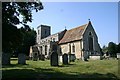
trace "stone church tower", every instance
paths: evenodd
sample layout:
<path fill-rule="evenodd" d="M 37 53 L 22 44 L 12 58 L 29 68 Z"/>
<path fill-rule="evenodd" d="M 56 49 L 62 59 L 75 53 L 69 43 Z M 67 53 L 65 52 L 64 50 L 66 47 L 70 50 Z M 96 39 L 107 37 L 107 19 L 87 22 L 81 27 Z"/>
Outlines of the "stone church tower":
<path fill-rule="evenodd" d="M 39 43 L 40 40 L 45 38 L 51 35 L 51 27 L 46 25 L 41 25 L 37 27 L 37 38 L 36 42 Z"/>

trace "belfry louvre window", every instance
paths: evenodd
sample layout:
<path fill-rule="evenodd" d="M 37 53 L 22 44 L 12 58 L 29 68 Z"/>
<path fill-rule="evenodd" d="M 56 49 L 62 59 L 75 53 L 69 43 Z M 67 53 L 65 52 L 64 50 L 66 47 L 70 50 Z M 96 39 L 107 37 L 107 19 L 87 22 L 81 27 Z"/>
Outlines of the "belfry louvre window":
<path fill-rule="evenodd" d="M 47 30 L 45 28 L 45 35 L 47 35 Z"/>

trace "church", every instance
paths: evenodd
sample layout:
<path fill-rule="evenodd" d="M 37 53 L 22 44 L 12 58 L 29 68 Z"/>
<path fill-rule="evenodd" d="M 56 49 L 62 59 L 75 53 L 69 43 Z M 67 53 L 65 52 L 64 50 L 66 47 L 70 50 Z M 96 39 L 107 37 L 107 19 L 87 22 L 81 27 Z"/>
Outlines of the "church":
<path fill-rule="evenodd" d="M 56 51 L 59 57 L 63 55 L 64 54 L 74 54 L 76 59 L 81 59 L 86 58 L 84 57 L 91 58 L 88 56 L 99 56 L 101 55 L 100 46 L 98 42 L 98 38 L 96 33 L 92 25 L 91 21 L 88 22 L 88 23 L 74 28 L 69 30 L 66 29 L 55 34 L 52 34 L 51 36 L 51 27 L 46 25 L 41 25 L 37 27 L 37 34 L 36 41 L 36 45 L 30 47 L 30 55 L 28 56 L 33 57 L 34 53 L 39 56 L 39 55 L 43 54 L 45 57 L 45 58 L 49 59 L 50 58 L 51 50 L 52 49 Z"/>

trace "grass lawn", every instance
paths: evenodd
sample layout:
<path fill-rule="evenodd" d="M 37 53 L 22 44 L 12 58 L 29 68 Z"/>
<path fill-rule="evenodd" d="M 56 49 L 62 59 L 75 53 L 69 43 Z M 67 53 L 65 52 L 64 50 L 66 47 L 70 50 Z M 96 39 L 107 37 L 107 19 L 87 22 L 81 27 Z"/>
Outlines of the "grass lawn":
<path fill-rule="evenodd" d="M 50 66 L 50 62 L 49 60 L 43 61 L 37 61 L 27 60 L 26 63 L 28 64 L 24 65 L 17 64 L 17 60 L 11 60 L 11 65 L 9 65 L 3 66 L 2 71 L 2 78 L 4 79 L 9 78 L 13 79 L 14 77 L 14 79 L 21 78 L 39 80 L 37 79 L 46 78 L 48 79 L 53 78 L 65 78 L 82 79 L 87 79 L 89 78 L 93 80 L 94 79 L 98 80 L 98 78 L 101 79 L 110 79 L 115 80 L 120 79 L 120 77 L 118 73 L 118 60 L 89 60 L 88 62 L 80 61 L 82 60 L 77 60 L 74 62 L 72 62 L 68 65 L 64 65 L 60 64 L 60 66 L 56 67 L 52 67 Z"/>

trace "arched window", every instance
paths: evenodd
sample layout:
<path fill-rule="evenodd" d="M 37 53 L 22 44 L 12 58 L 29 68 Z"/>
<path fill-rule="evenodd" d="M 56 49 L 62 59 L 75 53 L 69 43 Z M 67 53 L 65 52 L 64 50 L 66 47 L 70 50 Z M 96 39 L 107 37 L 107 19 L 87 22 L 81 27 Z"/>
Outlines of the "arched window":
<path fill-rule="evenodd" d="M 47 45 L 45 45 L 45 55 L 47 55 Z"/>
<path fill-rule="evenodd" d="M 75 45 L 73 43 L 72 50 L 74 53 L 75 51 Z"/>
<path fill-rule="evenodd" d="M 42 46 L 40 46 L 40 51 L 41 53 L 39 54 L 42 54 Z"/>
<path fill-rule="evenodd" d="M 89 36 L 92 36 L 92 34 L 93 33 L 89 32 Z"/>
<path fill-rule="evenodd" d="M 89 37 L 88 41 L 89 39 L 89 50 L 92 51 L 93 51 L 93 38 L 91 37 Z"/>
<path fill-rule="evenodd" d="M 88 43 L 90 52 L 91 51 L 93 51 L 93 37 L 91 32 L 89 32 Z"/>
<path fill-rule="evenodd" d="M 69 53 L 71 53 L 71 44 L 69 44 Z"/>

